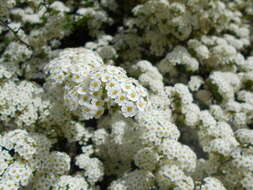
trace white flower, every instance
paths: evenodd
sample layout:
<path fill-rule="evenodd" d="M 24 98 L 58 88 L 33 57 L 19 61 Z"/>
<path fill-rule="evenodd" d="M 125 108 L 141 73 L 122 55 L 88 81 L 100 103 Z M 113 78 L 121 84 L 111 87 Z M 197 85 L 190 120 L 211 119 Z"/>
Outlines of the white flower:
<path fill-rule="evenodd" d="M 125 93 L 120 93 L 116 98 L 115 102 L 121 106 L 125 105 L 126 104 L 128 100 L 127 101 L 127 97 Z"/>
<path fill-rule="evenodd" d="M 132 101 L 137 102 L 138 102 L 139 98 L 139 95 L 138 95 L 136 90 L 129 90 L 127 93 L 127 98 Z"/>
<path fill-rule="evenodd" d="M 122 113 L 125 117 L 131 117 L 137 114 L 138 110 L 135 104 L 131 102 L 126 102 L 126 103 L 122 105 L 121 109 Z"/>
<path fill-rule="evenodd" d="M 134 89 L 134 85 L 132 85 L 132 84 L 128 82 L 129 83 L 125 82 L 127 83 L 121 83 L 121 88 L 126 92 L 132 92 L 130 91 Z"/>
<path fill-rule="evenodd" d="M 89 90 L 93 92 L 98 91 L 101 87 L 101 81 L 97 79 L 92 79 L 89 84 Z"/>
<path fill-rule="evenodd" d="M 120 95 L 121 97 L 122 92 L 119 86 L 115 86 L 114 88 L 110 89 L 108 89 L 108 96 L 111 98 L 115 99 L 119 97 Z"/>
<path fill-rule="evenodd" d="M 103 82 L 107 82 L 111 80 L 112 79 L 112 75 L 109 73 L 104 73 L 104 71 L 101 75 L 101 81 Z"/>
<path fill-rule="evenodd" d="M 140 98 L 137 102 L 136 104 L 138 109 L 141 111 L 144 111 L 147 106 L 148 102 L 147 104 L 147 100 L 146 102 L 143 98 Z"/>

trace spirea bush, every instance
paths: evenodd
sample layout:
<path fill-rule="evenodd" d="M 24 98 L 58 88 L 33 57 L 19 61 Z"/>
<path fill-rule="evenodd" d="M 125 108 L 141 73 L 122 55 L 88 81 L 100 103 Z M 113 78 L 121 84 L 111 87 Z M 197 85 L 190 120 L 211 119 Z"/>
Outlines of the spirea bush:
<path fill-rule="evenodd" d="M 0 190 L 253 190 L 253 0 L 1 0 L 0 5 Z"/>

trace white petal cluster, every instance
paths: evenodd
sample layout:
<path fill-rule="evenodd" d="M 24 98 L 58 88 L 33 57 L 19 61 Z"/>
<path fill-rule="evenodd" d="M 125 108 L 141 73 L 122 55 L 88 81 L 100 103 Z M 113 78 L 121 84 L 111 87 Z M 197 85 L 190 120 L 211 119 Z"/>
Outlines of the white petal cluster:
<path fill-rule="evenodd" d="M 171 67 L 176 67 L 176 66 L 180 67 L 181 66 L 185 68 L 185 70 L 187 70 L 193 72 L 199 69 L 199 64 L 197 60 L 189 54 L 189 53 L 185 47 L 180 46 L 176 46 L 173 50 L 172 52 L 168 53 L 166 57 L 160 62 L 158 66 L 160 70 L 164 73 L 169 73 L 171 69 Z"/>
<path fill-rule="evenodd" d="M 169 101 L 164 92 L 164 95 L 152 95 L 149 100 L 153 100 L 149 108 L 146 112 L 139 112 L 135 118 L 136 122 L 125 119 L 116 115 L 109 119 L 102 120 L 99 124 L 100 129 L 97 130 L 94 134 L 93 140 L 96 146 L 95 154 L 100 155 L 105 162 L 107 167 L 109 167 L 104 169 L 110 174 L 114 174 L 118 175 L 124 171 L 128 177 L 131 173 L 131 161 L 140 169 L 135 171 L 145 176 L 143 172 L 159 172 L 159 168 L 167 166 L 167 165 L 177 167 L 185 177 L 185 178 L 178 182 L 181 189 L 188 187 L 189 189 L 193 189 L 193 179 L 187 176 L 183 173 L 194 171 L 196 164 L 196 154 L 187 146 L 182 144 L 177 141 L 179 137 L 180 133 L 176 126 L 171 122 L 165 118 L 170 116 L 171 112 L 169 106 L 164 106 L 163 101 Z M 124 177 L 120 177 L 120 179 L 112 182 L 110 188 L 115 189 L 120 188 L 124 189 L 125 188 L 142 187 L 142 180 L 139 180 L 138 184 L 132 187 Z M 158 173 L 157 177 L 153 176 L 154 180 L 159 183 L 160 178 Z M 153 183 L 148 186 L 151 188 Z M 160 107 L 161 104 L 165 107 Z M 173 187 L 173 184 L 168 185 Z"/>
<path fill-rule="evenodd" d="M 79 190 L 88 189 L 88 185 L 86 181 L 80 176 L 75 177 L 69 176 L 65 175 L 67 176 L 61 176 L 54 189 L 57 190 L 63 190 L 67 189 L 72 190 Z"/>
<path fill-rule="evenodd" d="M 102 35 L 98 40 L 97 42 L 88 42 L 85 44 L 85 48 L 95 51 L 99 54 L 104 61 L 104 62 L 108 62 L 110 63 L 115 59 L 119 56 L 118 55 L 115 49 L 111 44 L 113 39 L 113 37 L 109 35 Z"/>
<path fill-rule="evenodd" d="M 243 144 L 249 145 L 253 145 L 253 135 L 252 137 L 253 132 L 252 130 L 246 129 L 240 129 L 238 130 L 237 130 L 235 134 L 237 138 L 238 141 Z"/>
<path fill-rule="evenodd" d="M 126 1 L 108 0 L 2 0 L 0 7 L 0 190 L 253 190 L 253 24 L 253 0 L 130 0 Z"/>
<path fill-rule="evenodd" d="M 158 171 L 156 176 L 159 186 L 160 189 L 164 190 L 168 188 L 169 187 L 173 187 L 177 190 L 184 190 L 182 189 L 188 190 L 192 190 L 194 189 L 194 185 L 193 180 L 189 177 L 185 176 L 182 170 L 180 170 L 177 166 L 173 165 L 163 165 Z"/>
<path fill-rule="evenodd" d="M 31 82 L 25 80 L 19 83 L 16 83 L 12 81 L 5 82 L 0 84 L 0 107 L 1 113 L 0 118 L 3 123 L 7 125 L 14 121 L 15 125 L 21 127 L 32 126 L 40 122 L 45 121 L 46 117 L 49 115 L 48 111 L 50 107 L 50 103 L 49 100 L 45 99 L 45 93 L 43 89 L 37 85 Z"/>
<path fill-rule="evenodd" d="M 99 155 L 105 164 L 105 173 L 108 175 L 120 175 L 125 172 L 131 170 L 131 165 L 133 161 L 135 155 L 138 150 L 142 147 L 139 141 L 139 132 L 134 129 L 135 123 L 132 121 L 124 118 L 118 114 L 114 114 L 111 118 L 106 118 L 105 120 L 101 120 L 98 125 L 99 125 L 99 129 L 94 132 L 92 139 L 94 143 L 95 147 L 95 151 L 96 155 Z M 111 132 L 108 131 L 107 128 L 111 130 Z"/>
<path fill-rule="evenodd" d="M 160 111 L 156 110 L 152 110 L 144 113 L 138 114 L 136 120 L 140 123 L 141 127 L 139 129 L 141 132 L 140 138 L 141 138 L 144 144 L 151 145 L 160 145 L 166 138 L 176 140 L 178 140 L 180 133 L 175 125 L 169 121 L 164 118 L 165 113 L 161 113 Z"/>
<path fill-rule="evenodd" d="M 196 165 L 195 160 L 196 162 L 196 156 L 194 152 L 187 146 L 181 144 L 176 141 L 172 140 L 166 140 L 168 141 L 164 141 L 159 147 L 159 150 L 158 150 L 162 155 L 164 158 L 164 162 L 168 162 L 172 165 L 174 161 L 176 165 L 178 165 L 181 169 L 185 169 L 187 171 L 192 171 L 194 170 Z"/>
<path fill-rule="evenodd" d="M 22 163 L 22 161 L 14 161 L 13 163 L 9 165 L 9 166 L 1 177 L 0 184 L 1 184 L 0 187 L 4 189 L 18 189 L 18 188 L 23 186 L 27 186 L 33 174 L 32 173 L 33 171 L 31 167 L 27 164 Z"/>
<path fill-rule="evenodd" d="M 30 134 L 25 131 L 20 129 L 16 129 L 18 130 L 11 131 L 5 135 L 1 137 L 1 146 L 6 148 L 8 151 L 13 150 L 20 155 L 23 159 L 27 160 L 32 159 L 32 157 L 36 152 L 36 147 L 35 149 L 36 144 L 34 143 L 36 143 L 33 138 L 28 135 Z"/>
<path fill-rule="evenodd" d="M 167 47 L 171 47 L 170 45 L 179 41 L 183 41 L 198 35 L 201 34 L 205 34 L 215 28 L 217 33 L 220 33 L 228 28 L 232 22 L 232 20 L 240 19 L 239 15 L 234 11 L 229 10 L 223 1 L 218 1 L 210 2 L 206 1 L 192 0 L 185 2 L 177 2 L 165 0 L 146 0 L 148 1 L 143 1 L 135 6 L 132 10 L 134 17 L 128 20 L 127 25 L 129 28 L 123 38 L 128 39 L 132 37 L 136 39 L 134 43 L 130 40 L 125 43 L 138 51 L 140 50 L 136 48 L 136 43 L 143 43 L 148 44 L 152 54 L 159 55 L 163 54 Z M 144 37 L 140 39 L 132 34 L 137 33 L 136 36 L 138 36 L 137 30 Z M 233 24 L 237 26 L 239 25 Z"/>
<path fill-rule="evenodd" d="M 151 173 L 144 170 L 137 170 L 126 174 L 120 179 L 116 181 L 113 182 L 108 189 L 111 190 L 120 190 L 118 189 L 127 190 L 145 190 L 151 188 L 154 183 L 154 177 Z"/>
<path fill-rule="evenodd" d="M 201 185 L 201 189 L 206 190 L 226 190 L 226 189 L 218 179 L 212 177 L 208 177 L 202 180 L 205 182 L 202 184 Z"/>
<path fill-rule="evenodd" d="M 60 53 L 59 57 L 55 59 L 48 64 L 46 69 L 49 74 L 47 85 L 54 91 L 59 88 L 59 92 L 62 92 L 65 105 L 71 111 L 75 112 L 81 119 L 86 120 L 94 118 L 98 118 L 103 114 L 105 110 L 115 105 L 119 107 L 122 113 L 126 117 L 133 117 L 140 111 L 144 111 L 147 103 L 147 92 L 136 80 L 127 77 L 126 72 L 122 69 L 118 67 L 107 65 L 103 65 L 103 62 L 99 56 L 91 51 L 86 49 L 79 48 L 77 49 L 67 49 Z"/>
<path fill-rule="evenodd" d="M 173 110 L 174 110 L 181 113 L 181 114 L 178 119 L 180 120 L 184 120 L 184 123 L 189 126 L 195 126 L 198 124 L 199 118 L 199 114 L 200 110 L 198 106 L 194 104 L 193 103 L 193 97 L 189 90 L 187 86 L 181 83 L 177 83 L 174 87 L 166 87 L 166 93 L 168 96 L 172 101 L 172 106 Z"/>
<path fill-rule="evenodd" d="M 155 93 L 157 93 L 161 91 L 164 87 L 163 81 L 163 77 L 160 73 L 157 68 L 153 66 L 150 62 L 144 60 L 140 61 L 132 66 L 133 73 L 138 73 L 137 76 L 138 76 L 138 80 L 142 85 L 148 89 L 149 89 Z"/>
<path fill-rule="evenodd" d="M 199 133 L 199 139 L 201 143 L 203 146 L 204 151 L 209 152 L 216 152 L 226 156 L 230 155 L 231 151 L 236 147 L 239 145 L 234 136 L 233 132 L 231 128 L 227 123 L 223 122 L 219 122 L 214 125 L 212 125 L 212 124 L 205 129 L 204 130 L 205 126 L 203 124 L 203 128 Z M 206 113 L 200 113 L 200 117 L 204 120 L 205 117 L 203 115 Z"/>
<path fill-rule="evenodd" d="M 241 84 L 240 84 L 241 82 L 239 78 L 236 74 L 227 72 L 213 72 L 209 77 L 210 82 L 210 86 L 211 90 L 216 91 L 217 94 L 221 96 L 223 101 L 228 101 L 232 99 L 233 101 L 234 97 L 234 93 L 240 88 Z"/>
<path fill-rule="evenodd" d="M 103 28 L 103 25 L 106 24 L 110 24 L 112 23 L 112 19 L 108 16 L 108 13 L 104 11 L 101 7 L 103 6 L 97 2 L 99 1 L 88 1 L 86 6 L 85 2 L 84 1 L 83 6 L 79 7 L 76 7 L 79 9 L 75 12 L 77 12 L 77 15 L 75 15 L 74 19 L 78 21 L 84 22 L 89 29 L 89 32 L 91 36 L 95 36 L 103 34 L 105 32 L 101 32 L 101 28 Z M 93 6 L 89 6 L 90 3 Z"/>
<path fill-rule="evenodd" d="M 136 154 L 134 158 L 135 163 L 139 168 L 151 171 L 155 169 L 156 167 L 156 165 L 159 159 L 159 154 L 154 150 L 150 147 L 145 147 L 147 148 L 140 149 Z"/>
<path fill-rule="evenodd" d="M 84 174 L 82 175 L 86 177 L 88 182 L 93 185 L 97 182 L 101 180 L 104 174 L 104 170 L 102 162 L 96 158 L 91 158 L 87 155 L 85 154 L 81 154 L 76 157 L 76 165 L 82 169 L 84 169 Z"/>
<path fill-rule="evenodd" d="M 43 142 L 43 136 L 36 134 L 29 134 L 26 130 L 17 129 L 12 131 L 11 131 L 0 136 L 0 152 L 1 158 L 0 187 L 5 190 L 10 189 L 18 189 L 27 186 L 30 182 L 33 177 L 34 172 L 41 167 L 36 164 L 40 159 L 40 153 L 48 151 L 51 145 L 50 141 Z"/>
<path fill-rule="evenodd" d="M 20 75 L 21 74 L 20 63 L 21 63 L 29 59 L 32 55 L 32 51 L 22 44 L 17 42 L 11 42 L 5 50 L 5 51 L 2 57 L 1 55 L 0 62 L 0 79 L 8 79 L 16 75 Z"/>

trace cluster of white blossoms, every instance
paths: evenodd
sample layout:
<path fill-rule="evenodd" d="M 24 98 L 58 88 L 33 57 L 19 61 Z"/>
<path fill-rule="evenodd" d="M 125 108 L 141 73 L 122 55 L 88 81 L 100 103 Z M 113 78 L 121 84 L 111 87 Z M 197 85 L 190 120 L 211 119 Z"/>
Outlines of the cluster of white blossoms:
<path fill-rule="evenodd" d="M 86 120 L 94 118 L 98 118 L 103 114 L 105 110 L 115 105 L 119 107 L 124 116 L 128 117 L 132 117 L 136 115 L 138 111 L 144 111 L 147 104 L 148 93 L 147 93 L 146 89 L 141 86 L 138 81 L 132 78 L 128 78 L 125 71 L 122 68 L 110 65 L 104 65 L 102 60 L 93 52 L 86 49 L 79 48 L 77 49 L 67 49 L 60 53 L 59 58 L 55 59 L 48 64 L 46 69 L 49 74 L 47 86 L 54 91 L 58 88 L 63 88 L 58 92 L 62 91 L 63 95 L 63 101 L 70 111 L 76 112 L 81 119 Z"/>
<path fill-rule="evenodd" d="M 25 130 L 17 129 L 3 134 L 0 138 L 0 153 L 1 157 L 0 161 L 1 165 L 0 170 L 0 188 L 4 190 L 17 190 L 21 188 L 25 189 L 44 190 L 52 189 L 62 190 L 68 188 L 75 190 L 78 189 L 88 189 L 88 184 L 91 179 L 85 179 L 81 173 L 74 176 L 66 175 L 70 170 L 71 164 L 70 166 L 71 159 L 66 153 L 55 151 L 50 151 L 54 143 L 55 143 L 53 139 L 49 139 L 45 136 L 38 133 L 30 133 Z M 99 160 L 94 161 L 90 158 L 83 161 L 77 157 L 77 162 L 81 162 L 80 168 L 86 169 L 79 172 L 89 173 L 88 177 L 91 178 L 93 172 L 95 175 L 95 170 L 98 166 L 96 164 Z M 91 169 L 88 172 L 83 163 L 87 163 L 87 167 Z M 95 179 L 91 182 L 95 183 L 99 179 Z"/>
<path fill-rule="evenodd" d="M 0 108 L 1 112 L 0 117 L 1 120 L 4 124 L 6 126 L 15 124 L 16 127 L 30 127 L 41 122 L 47 118 L 49 114 L 48 110 L 50 106 L 49 100 L 45 99 L 45 95 L 44 91 L 41 87 L 36 84 L 25 80 L 16 82 L 12 80 L 0 83 Z"/>
<path fill-rule="evenodd" d="M 134 65 L 132 65 L 132 71 L 130 72 L 135 73 L 135 74 L 138 78 L 138 81 L 145 87 L 155 93 L 157 93 L 161 91 L 163 91 L 164 86 L 163 81 L 163 77 L 160 73 L 157 68 L 153 66 L 150 62 L 143 60 L 145 61 L 140 61 L 138 62 Z"/>
<path fill-rule="evenodd" d="M 111 44 L 113 39 L 113 37 L 109 35 L 101 35 L 101 37 L 95 42 L 92 41 L 85 44 L 85 48 L 95 51 L 99 54 L 104 61 L 104 62 L 109 64 L 113 62 L 112 61 L 118 57 L 117 53 L 115 49 Z"/>
<path fill-rule="evenodd" d="M 170 187 L 174 187 L 176 183 L 181 184 L 177 187 L 183 189 L 183 188 L 194 189 L 194 184 L 193 179 L 189 176 L 187 174 L 194 171 L 196 166 L 196 155 L 189 147 L 178 142 L 180 133 L 176 126 L 172 122 L 170 118 L 171 113 L 169 108 L 170 102 L 165 93 L 164 94 L 154 95 L 150 96 L 150 105 L 146 112 L 139 112 L 135 118 L 135 120 L 129 119 L 125 119 L 117 113 L 110 118 L 102 119 L 98 126 L 100 127 L 94 134 L 93 138 L 95 149 L 95 154 L 103 159 L 106 167 L 105 169 L 106 175 L 118 175 L 120 178 L 112 182 L 109 188 L 110 190 L 123 189 L 131 190 L 138 189 L 143 190 L 150 189 L 157 184 L 161 190 Z M 169 167 L 176 168 L 182 175 L 179 181 L 171 181 L 163 175 L 170 175 L 164 169 Z M 133 161 L 138 169 L 131 171 L 132 163 Z M 120 175 L 124 172 L 125 174 L 122 178 Z M 174 176 L 178 174 L 170 174 Z"/>
<path fill-rule="evenodd" d="M 75 177 L 69 176 L 65 175 L 67 176 L 61 176 L 58 182 L 57 183 L 56 187 L 53 189 L 58 190 L 63 190 L 67 189 L 72 190 L 79 190 L 88 189 L 88 185 L 84 178 L 83 179 L 80 175 L 80 177 Z"/>
<path fill-rule="evenodd" d="M 44 141 L 44 137 L 38 134 L 29 134 L 26 130 L 16 129 L 18 130 L 13 130 L 4 134 L 0 136 L 0 150 L 1 160 L 0 187 L 5 190 L 10 189 L 15 190 L 28 185 L 30 181 L 33 176 L 33 172 L 34 172 L 41 167 L 38 164 L 40 160 L 36 157 L 41 153 L 45 151 L 50 148 L 50 142 Z"/>
<path fill-rule="evenodd" d="M 0 8 L 0 190 L 253 190 L 253 0 L 129 0 L 125 1 L 111 0 L 2 0 Z"/>
<path fill-rule="evenodd" d="M 247 30 L 240 21 L 241 13 L 234 8 L 229 9 L 228 6 L 233 6 L 231 2 L 215 0 L 210 2 L 206 0 L 202 1 L 198 0 L 181 1 L 167 0 L 146 0 L 135 3 L 132 12 L 133 16 L 126 20 L 125 23 L 126 29 L 122 30 L 117 37 L 117 46 L 122 48 L 131 47 L 125 52 L 132 58 L 139 57 L 143 54 L 147 54 L 140 46 L 148 44 L 147 48 L 150 54 L 163 55 L 167 49 L 171 49 L 180 44 L 181 42 L 201 37 L 210 33 L 215 29 L 215 34 L 221 34 L 225 31 L 229 31 L 233 32 L 236 30 L 241 30 L 240 34 L 247 32 Z M 238 44 L 238 46 L 245 43 L 249 43 L 246 38 L 241 42 L 228 33 L 229 34 L 225 34 L 225 38 L 234 44 Z M 201 49 L 202 53 L 206 50 Z"/>

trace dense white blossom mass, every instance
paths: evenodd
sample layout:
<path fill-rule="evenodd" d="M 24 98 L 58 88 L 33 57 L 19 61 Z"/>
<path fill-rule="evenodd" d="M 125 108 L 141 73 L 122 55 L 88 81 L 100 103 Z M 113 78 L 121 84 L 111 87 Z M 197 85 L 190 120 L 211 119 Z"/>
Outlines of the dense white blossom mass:
<path fill-rule="evenodd" d="M 1 0 L 0 5 L 0 190 L 253 190 L 253 0 Z"/>

